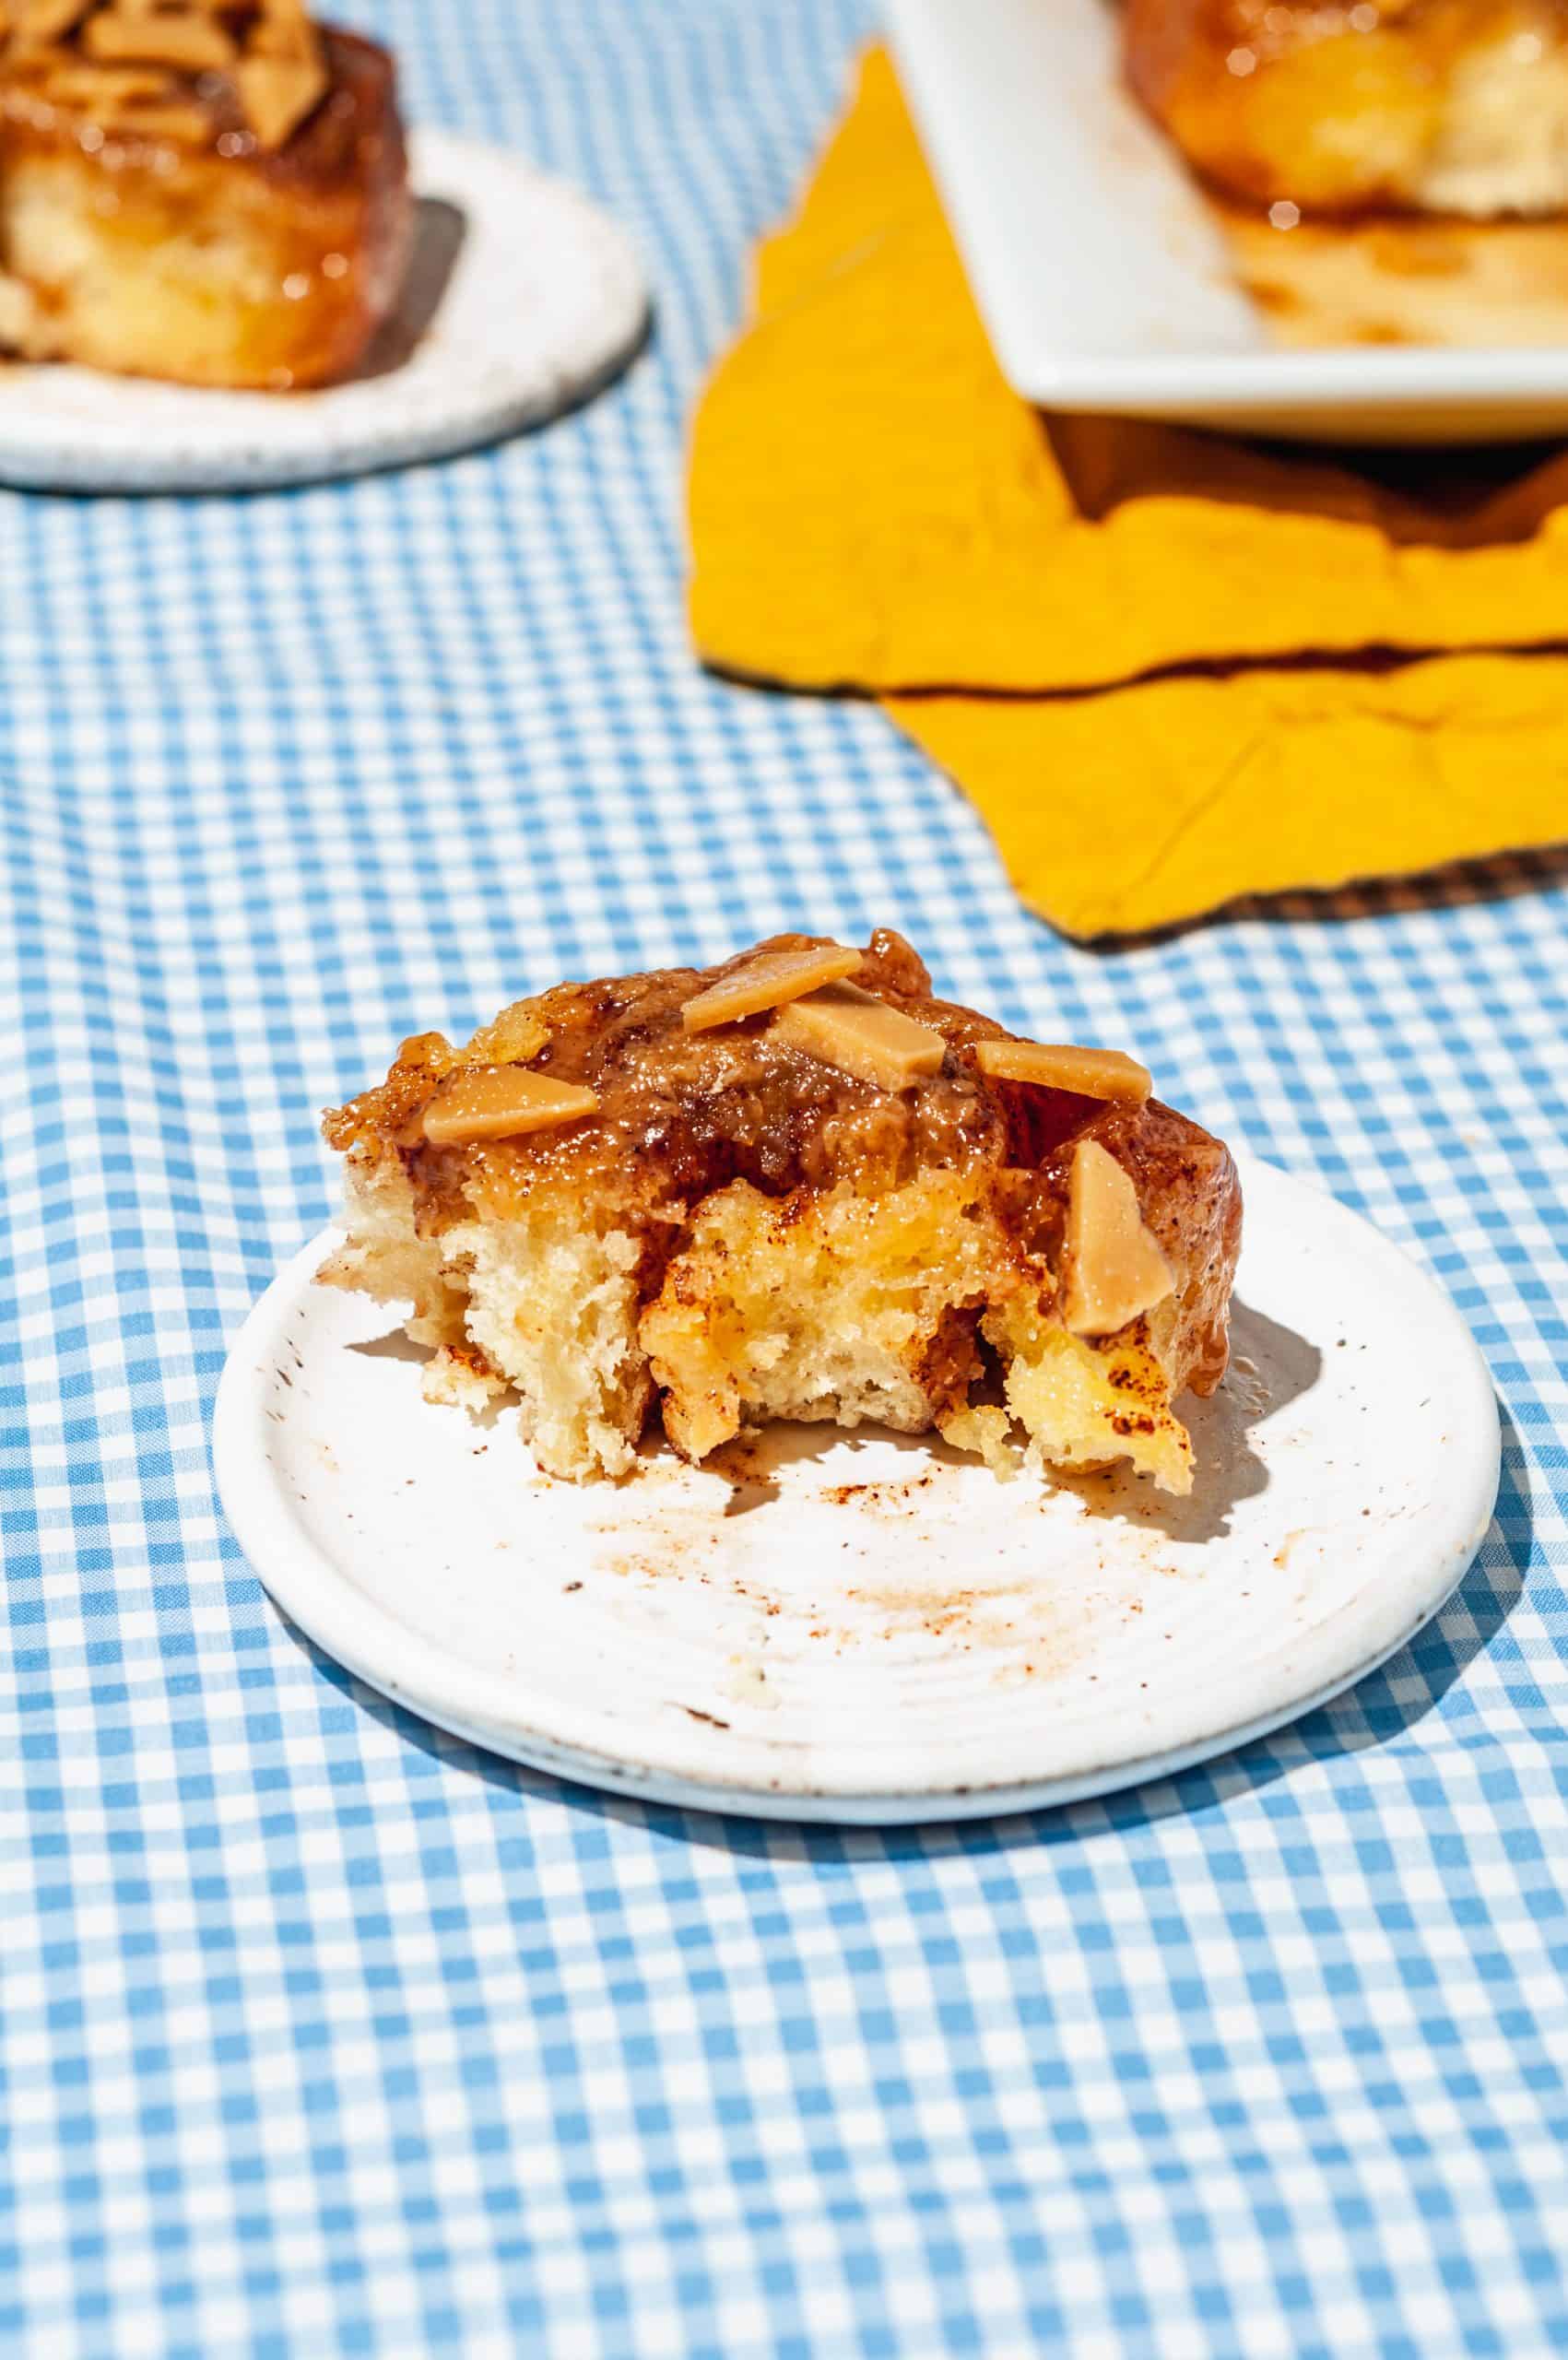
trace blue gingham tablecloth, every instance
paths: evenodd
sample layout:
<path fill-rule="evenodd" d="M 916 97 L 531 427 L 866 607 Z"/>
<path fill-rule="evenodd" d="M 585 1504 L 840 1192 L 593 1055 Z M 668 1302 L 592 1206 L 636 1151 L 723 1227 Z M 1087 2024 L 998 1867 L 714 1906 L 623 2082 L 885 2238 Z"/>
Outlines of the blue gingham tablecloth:
<path fill-rule="evenodd" d="M 42 2360 L 453 2354 L 688 2360 L 989 2354 L 1527 2355 L 1564 2348 L 1565 2119 L 1565 1111 L 1568 903 L 1561 867 L 1519 864 L 1439 891 L 1385 891 L 1104 956 L 1072 950 L 1020 911 L 966 805 L 868 709 L 744 693 L 692 668 L 679 611 L 681 426 L 704 362 L 740 309 L 747 242 L 785 205 L 870 17 L 849 0 L 390 0 L 360 14 L 400 43 L 415 112 L 515 144 L 594 189 L 641 234 L 658 288 L 657 343 L 609 395 L 542 435 L 440 468 L 247 502 L 0 499 L 4 1325 L 3 2071 L 0 2351 Z M 395 1711 L 306 1648 L 269 1610 L 217 1509 L 205 1436 L 224 1347 L 277 1263 L 327 1216 L 334 1190 L 314 1120 L 416 1027 L 464 1029 L 507 997 L 571 974 L 696 956 L 796 923 L 855 936 L 885 919 L 927 948 L 943 988 L 1063 1034 L 1137 1040 L 1181 1103 L 1363 1210 L 1442 1279 L 1471 1319 L 1508 1410 L 1499 1520 L 1452 1606 L 1386 1670 L 1292 1729 L 1174 1781 L 1036 1819 L 883 1835 L 766 1827 L 600 1800 L 488 1759 Z"/>

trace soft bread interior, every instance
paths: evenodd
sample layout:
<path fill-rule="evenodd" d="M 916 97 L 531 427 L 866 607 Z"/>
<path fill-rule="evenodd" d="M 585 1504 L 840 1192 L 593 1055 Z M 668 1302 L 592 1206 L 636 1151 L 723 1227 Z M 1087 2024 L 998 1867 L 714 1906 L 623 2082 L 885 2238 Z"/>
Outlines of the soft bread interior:
<path fill-rule="evenodd" d="M 1527 30 L 1479 44 L 1456 65 L 1434 139 L 1421 159 L 1411 195 L 1416 205 L 1437 213 L 1453 213 L 1481 219 L 1503 216 L 1550 216 L 1568 211 L 1568 52 L 1545 49 L 1542 37 Z"/>
<path fill-rule="evenodd" d="M 0 175 L 0 213 L 7 267 L 21 283 L 42 293 L 26 342 L 34 357 L 65 356 L 115 373 L 145 370 L 152 354 L 176 358 L 181 372 L 195 380 L 223 382 L 246 373 L 251 313 L 276 310 L 282 301 L 277 240 L 240 207 L 195 222 L 172 203 L 159 206 L 160 234 L 150 238 L 135 219 L 101 212 L 91 203 L 91 165 L 63 153 L 13 161 Z"/>
<path fill-rule="evenodd" d="M 977 1187 L 956 1174 L 934 1171 L 879 1196 L 858 1195 L 847 1183 L 818 1196 L 774 1200 L 742 1180 L 708 1195 L 675 1245 L 651 1301 L 639 1302 L 643 1253 L 624 1228 L 596 1225 L 578 1199 L 542 1190 L 505 1221 L 461 1221 L 434 1239 L 416 1234 L 414 1194 L 397 1164 L 384 1162 L 349 1169 L 349 1240 L 321 1274 L 325 1280 L 412 1305 L 407 1332 L 434 1350 L 425 1388 L 431 1397 L 476 1408 L 506 1385 L 518 1391 L 524 1434 L 547 1470 L 571 1477 L 628 1470 L 657 1387 L 667 1434 L 683 1455 L 700 1460 L 749 1425 L 772 1418 L 933 1430 L 1006 1471 L 1024 1454 L 1033 1464 L 1079 1468 L 1124 1458 L 1172 1493 L 1190 1489 L 1193 1453 L 1171 1402 L 1188 1375 L 1187 1323 L 1180 1293 L 1112 1339 L 1090 1340 L 1066 1332 L 1039 1267 L 1021 1265 Z"/>
<path fill-rule="evenodd" d="M 867 1419 L 907 1433 L 926 1430 L 939 1408 L 962 1403 L 979 1367 L 973 1332 L 986 1296 L 986 1260 L 996 1252 L 992 1226 L 957 1177 L 937 1174 L 871 1198 L 843 1184 L 796 1214 L 741 1181 L 707 1198 L 641 1323 L 641 1339 L 665 1398 L 665 1424 L 677 1446 L 698 1459 L 737 1434 L 743 1423 L 770 1417 L 854 1424 Z"/>
<path fill-rule="evenodd" d="M 434 1350 L 424 1381 L 427 1397 L 475 1409 L 510 1386 L 519 1394 L 522 1431 L 545 1469 L 568 1477 L 626 1472 L 646 1419 L 652 1380 L 637 1336 L 639 1246 L 622 1229 L 595 1226 L 577 1203 L 543 1195 L 509 1220 L 460 1221 L 433 1239 L 417 1235 L 411 1186 L 395 1163 L 350 1172 L 348 1240 L 319 1274 L 325 1282 L 367 1292 L 379 1302 L 413 1304 L 406 1332 Z"/>
<path fill-rule="evenodd" d="M 1170 1406 L 1177 1316 L 1172 1306 L 1102 1344 L 1069 1335 L 1043 1294 L 1038 1272 L 1023 1273 L 983 1199 L 955 1175 L 933 1174 L 874 1199 L 842 1186 L 796 1212 L 739 1182 L 707 1199 L 640 1327 L 672 1440 L 698 1458 L 749 1423 L 771 1418 L 832 1421 L 849 1427 L 869 1419 L 907 1433 L 938 1427 L 951 1443 L 1009 1468 L 1008 1428 L 1016 1420 L 1032 1462 L 1072 1467 L 1125 1457 L 1173 1492 L 1191 1487 L 1191 1445 Z M 1000 1368 L 1008 1415 L 975 1398 L 993 1356 Z"/>
<path fill-rule="evenodd" d="M 99 165 L 69 148 L 0 159 L 0 241 L 6 272 L 34 301 L 20 344 L 31 359 L 63 358 L 111 372 L 168 376 L 188 384 L 273 389 L 312 383 L 339 367 L 362 332 L 365 292 L 354 274 L 335 280 L 297 266 L 307 234 L 289 194 L 249 180 L 242 170 L 188 162 L 165 183 L 145 171 L 130 176 L 113 211 L 102 209 Z"/>

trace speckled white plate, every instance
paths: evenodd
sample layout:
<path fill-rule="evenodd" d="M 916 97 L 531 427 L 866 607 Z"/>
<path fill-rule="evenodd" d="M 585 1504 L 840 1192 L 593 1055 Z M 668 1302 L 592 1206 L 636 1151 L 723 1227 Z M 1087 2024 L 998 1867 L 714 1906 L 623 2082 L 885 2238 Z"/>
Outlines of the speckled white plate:
<path fill-rule="evenodd" d="M 1088 1796 L 1178 1768 L 1262 1733 L 1342 1690 L 1397 1649 L 1446 1598 L 1478 1548 L 1497 1493 L 1500 1433 L 1491 1381 L 1468 1332 L 1443 1292 L 1366 1222 L 1294 1179 L 1249 1160 L 1243 1167 L 1248 1210 L 1231 1375 L 1212 1403 L 1189 1405 L 1201 1473 L 1192 1500 L 1175 1503 L 1126 1475 L 1008 1482 L 926 1442 L 821 1427 L 778 1427 L 695 1470 L 656 1449 L 625 1483 L 573 1486 L 539 1476 L 504 1406 L 483 1423 L 421 1400 L 418 1361 L 384 1309 L 311 1283 L 330 1238 L 314 1239 L 276 1280 L 236 1339 L 218 1393 L 213 1447 L 223 1503 L 242 1548 L 280 1607 L 332 1656 L 400 1704 L 508 1757 L 649 1800 L 787 1817 L 878 1823 L 977 1815 Z"/>
<path fill-rule="evenodd" d="M 419 203 L 415 252 L 402 302 L 353 379 L 320 391 L 291 394 L 210 392 L 62 366 L 0 365 L 0 483 L 77 493 L 248 490 L 339 477 L 450 455 L 540 423 L 592 393 L 622 366 L 645 333 L 649 303 L 643 270 L 625 232 L 588 200 L 510 153 L 427 130 L 411 138 L 411 174 Z"/>

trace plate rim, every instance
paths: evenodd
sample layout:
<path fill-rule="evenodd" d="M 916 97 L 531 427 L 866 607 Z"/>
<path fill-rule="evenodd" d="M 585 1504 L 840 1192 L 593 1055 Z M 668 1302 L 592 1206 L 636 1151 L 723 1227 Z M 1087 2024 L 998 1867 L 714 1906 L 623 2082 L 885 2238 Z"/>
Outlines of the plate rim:
<path fill-rule="evenodd" d="M 1551 431 L 1531 413 L 1544 406 L 1568 416 L 1568 344 L 1523 347 L 1362 346 L 1225 350 L 1202 347 L 1126 356 L 1058 347 L 1047 352 L 1023 324 L 1002 287 L 1007 275 L 980 220 L 985 209 L 980 174 L 972 168 L 949 60 L 961 32 L 966 54 L 980 57 L 999 39 L 1017 51 L 1016 0 L 887 0 L 887 25 L 902 79 L 971 286 L 1002 371 L 1022 399 L 1059 409 L 1232 426 L 1250 422 L 1284 435 L 1323 434 L 1342 413 L 1352 413 L 1362 433 L 1413 414 L 1424 421 L 1400 439 L 1459 444 L 1483 436 L 1508 439 L 1496 415 L 1516 410 L 1520 437 Z M 1486 422 L 1444 425 L 1444 410 L 1485 407 Z M 1172 169 L 1190 187 L 1190 175 L 1172 150 Z"/>
<path fill-rule="evenodd" d="M 218 1389 L 210 1434 L 213 1465 L 222 1508 L 241 1550 L 276 1605 L 329 1657 L 393 1704 L 500 1756 L 578 1783 L 662 1804 L 756 1817 L 867 1824 L 930 1823 L 1034 1811 L 1161 1779 L 1263 1737 L 1339 1695 L 1391 1658 L 1441 1609 L 1468 1568 L 1491 1519 L 1501 1479 L 1501 1424 L 1492 1376 L 1468 1324 L 1444 1288 L 1397 1244 L 1327 1192 L 1257 1157 L 1238 1153 L 1244 1192 L 1300 1194 L 1399 1261 L 1425 1291 L 1455 1345 L 1455 1380 L 1467 1382 L 1470 1398 L 1456 1412 L 1468 1434 L 1481 1413 L 1462 1531 L 1455 1513 L 1455 1537 L 1399 1594 L 1408 1605 L 1364 1652 L 1309 1686 L 1281 1696 L 1276 1685 L 1256 1711 L 1199 1728 L 1175 1746 L 1107 1757 L 1067 1774 L 931 1786 L 872 1777 L 855 1786 L 776 1779 L 764 1786 L 704 1773 L 674 1735 L 661 1747 L 639 1733 L 636 1759 L 605 1751 L 590 1737 L 592 1716 L 558 1715 L 554 1730 L 529 1724 L 524 1684 L 436 1654 L 365 1591 L 354 1588 L 323 1550 L 312 1547 L 286 1509 L 255 1440 L 277 1335 L 339 1231 L 331 1226 L 310 1238 L 276 1274 L 232 1339 Z"/>
<path fill-rule="evenodd" d="M 648 331 L 653 307 L 651 277 L 635 240 L 619 218 L 570 181 L 536 164 L 524 151 L 443 126 L 410 124 L 407 132 L 413 197 L 440 200 L 452 182 L 460 193 L 478 177 L 501 174 L 562 222 L 576 219 L 585 254 L 591 241 L 604 266 L 605 329 L 591 360 L 564 370 L 558 361 L 529 386 L 475 384 L 460 405 L 407 407 L 407 375 L 421 348 L 383 376 L 277 395 L 249 389 L 195 387 L 82 369 L 77 364 L 10 362 L 0 374 L 0 488 L 120 497 L 250 493 L 339 481 L 463 455 L 542 424 L 603 388 L 635 357 Z M 124 424 L 62 415 L 49 396 L 63 373 L 104 384 L 123 397 Z M 202 442 L 182 455 L 178 439 L 203 418 L 231 420 L 227 439 Z M 334 421 L 349 401 L 355 406 L 350 426 Z M 268 422 L 285 418 L 289 430 L 276 440 Z"/>

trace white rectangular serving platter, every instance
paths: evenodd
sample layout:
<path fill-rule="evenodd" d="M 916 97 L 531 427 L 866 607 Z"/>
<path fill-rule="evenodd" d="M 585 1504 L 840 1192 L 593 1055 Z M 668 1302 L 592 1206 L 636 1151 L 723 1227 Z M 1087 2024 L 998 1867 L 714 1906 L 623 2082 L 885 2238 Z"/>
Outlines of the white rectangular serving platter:
<path fill-rule="evenodd" d="M 898 67 L 1002 370 L 1021 397 L 1052 409 L 1146 418 L 1327 442 L 1394 443 L 1523 440 L 1568 429 L 1568 346 L 1487 348 L 1372 345 L 1302 350 L 1275 346 L 1264 317 L 1233 279 L 1221 234 L 1177 154 L 1122 87 L 1116 17 L 1106 0 L 887 0 Z"/>

